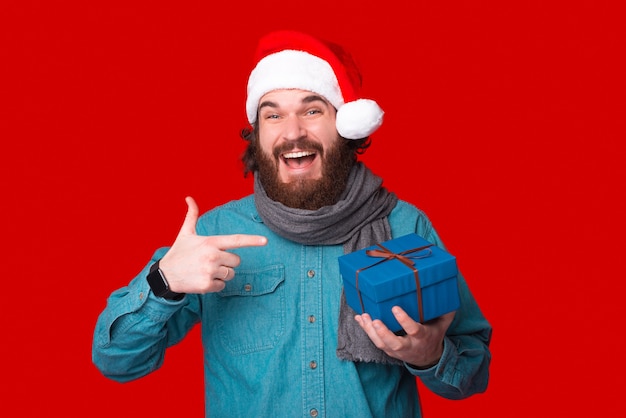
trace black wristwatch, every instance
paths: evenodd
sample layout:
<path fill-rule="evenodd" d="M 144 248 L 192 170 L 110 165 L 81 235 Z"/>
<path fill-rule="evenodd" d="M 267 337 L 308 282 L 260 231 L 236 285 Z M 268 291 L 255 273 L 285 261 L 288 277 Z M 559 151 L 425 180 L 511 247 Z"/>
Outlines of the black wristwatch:
<path fill-rule="evenodd" d="M 174 292 L 170 290 L 169 285 L 163 273 L 159 267 L 160 260 L 157 260 L 151 267 L 148 275 L 147 276 L 147 281 L 150 287 L 155 295 L 169 300 L 180 301 L 185 295 L 185 293 L 180 293 Z"/>

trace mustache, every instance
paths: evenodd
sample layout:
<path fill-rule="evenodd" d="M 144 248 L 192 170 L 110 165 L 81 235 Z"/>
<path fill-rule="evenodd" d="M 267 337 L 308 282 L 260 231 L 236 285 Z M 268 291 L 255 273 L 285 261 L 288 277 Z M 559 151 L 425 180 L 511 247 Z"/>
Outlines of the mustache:
<path fill-rule="evenodd" d="M 291 151 L 295 149 L 306 150 L 315 150 L 318 154 L 323 155 L 323 149 L 322 145 L 314 141 L 307 139 L 299 139 L 299 140 L 283 143 L 273 149 L 273 156 L 277 159 L 283 153 Z"/>

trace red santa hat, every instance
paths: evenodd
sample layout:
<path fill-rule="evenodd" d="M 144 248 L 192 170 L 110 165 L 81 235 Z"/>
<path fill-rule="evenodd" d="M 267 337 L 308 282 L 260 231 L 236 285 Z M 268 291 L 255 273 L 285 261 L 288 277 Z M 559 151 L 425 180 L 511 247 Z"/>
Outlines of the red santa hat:
<path fill-rule="evenodd" d="M 278 89 L 299 89 L 306 90 L 319 94 L 325 98 L 337 109 L 336 124 L 337 130 L 342 137 L 350 139 L 361 139 L 369 136 L 381 126 L 384 112 L 374 100 L 360 98 L 361 75 L 350 55 L 339 45 L 325 42 L 303 33 L 292 31 L 277 31 L 268 34 L 260 39 L 255 55 L 256 65 L 249 77 L 247 89 L 246 111 L 248 120 L 251 124 L 256 121 L 259 102 L 262 96 L 271 91 Z"/>

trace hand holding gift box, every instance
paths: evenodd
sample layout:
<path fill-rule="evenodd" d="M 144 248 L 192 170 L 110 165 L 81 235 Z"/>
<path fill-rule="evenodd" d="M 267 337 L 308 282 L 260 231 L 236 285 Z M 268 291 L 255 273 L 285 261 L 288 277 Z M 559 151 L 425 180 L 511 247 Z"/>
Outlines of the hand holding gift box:
<path fill-rule="evenodd" d="M 344 285 L 347 304 L 359 314 L 367 313 L 374 319 L 380 319 L 391 331 L 396 332 L 402 329 L 390 310 L 394 306 L 399 306 L 414 320 L 422 323 L 458 309 L 460 303 L 457 282 L 458 271 L 455 257 L 416 234 L 410 234 L 371 246 L 339 257 L 339 265 Z"/>

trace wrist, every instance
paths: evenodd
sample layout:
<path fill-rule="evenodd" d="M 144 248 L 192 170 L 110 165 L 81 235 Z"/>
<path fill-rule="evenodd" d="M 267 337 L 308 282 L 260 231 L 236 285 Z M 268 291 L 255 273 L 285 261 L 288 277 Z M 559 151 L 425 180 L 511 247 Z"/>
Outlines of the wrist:
<path fill-rule="evenodd" d="M 444 345 L 444 341 L 442 341 L 442 343 L 440 347 L 440 351 L 438 355 L 433 357 L 436 360 L 431 360 L 431 361 L 418 364 L 413 364 L 409 363 L 408 365 L 412 368 L 418 370 L 424 370 L 429 369 L 435 366 L 440 362 L 443 355 L 445 346 Z"/>
<path fill-rule="evenodd" d="M 437 360 L 430 363 L 428 363 L 424 365 L 417 365 L 409 363 L 408 365 L 412 368 L 418 370 L 426 370 L 431 368 L 437 365 L 439 362 L 441 358 L 438 358 Z"/>
<path fill-rule="evenodd" d="M 159 258 L 150 268 L 150 270 L 146 278 L 151 289 L 156 296 L 161 297 L 168 300 L 179 301 L 185 296 L 185 293 L 181 293 L 175 292 L 170 289 L 169 284 L 166 278 L 159 265 L 160 261 Z"/>

